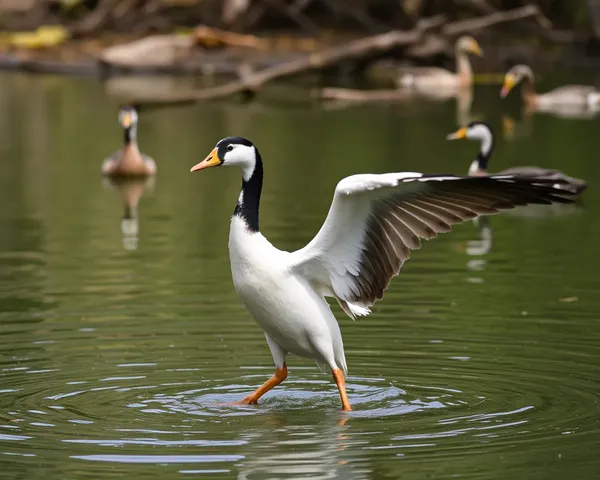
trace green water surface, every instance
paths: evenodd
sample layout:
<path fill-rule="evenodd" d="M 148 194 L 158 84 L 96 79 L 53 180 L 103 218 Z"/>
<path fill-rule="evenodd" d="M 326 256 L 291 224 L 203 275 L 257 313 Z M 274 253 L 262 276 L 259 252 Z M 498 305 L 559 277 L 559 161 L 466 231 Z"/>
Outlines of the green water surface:
<path fill-rule="evenodd" d="M 116 104 L 95 80 L 0 75 L 0 478 L 84 479 L 205 477 L 250 479 L 313 478 L 594 479 L 600 468 L 600 283 L 598 253 L 600 217 L 599 121 L 558 118 L 549 114 L 523 119 L 516 94 L 502 103 L 496 86 L 477 87 L 470 117 L 488 120 L 498 134 L 491 170 L 526 164 L 556 167 L 590 182 L 580 205 L 563 208 L 543 207 L 492 217 L 488 223 L 461 225 L 415 252 L 371 316 L 352 322 L 334 305 L 344 336 L 349 371 L 348 392 L 355 411 L 343 415 L 334 383 L 308 360 L 289 357 L 290 378 L 253 407 L 222 405 L 242 398 L 274 372 L 263 334 L 237 299 L 230 276 L 227 245 L 229 221 L 239 190 L 239 171 L 221 168 L 190 175 L 189 168 L 206 156 L 220 137 L 246 135 L 260 148 L 265 162 L 265 181 L 261 211 L 261 231 L 281 249 L 298 249 L 314 236 L 326 215 L 337 180 L 354 173 L 404 171 L 464 173 L 478 148 L 473 142 L 446 142 L 445 136 L 457 128 L 455 102 L 413 101 L 396 105 L 318 106 L 300 102 L 213 103 L 140 112 L 139 139 L 142 151 L 156 159 L 159 173 L 154 184 L 109 185 L 100 178 L 100 162 L 122 144 Z M 503 136 L 504 115 L 515 119 L 513 133 Z"/>

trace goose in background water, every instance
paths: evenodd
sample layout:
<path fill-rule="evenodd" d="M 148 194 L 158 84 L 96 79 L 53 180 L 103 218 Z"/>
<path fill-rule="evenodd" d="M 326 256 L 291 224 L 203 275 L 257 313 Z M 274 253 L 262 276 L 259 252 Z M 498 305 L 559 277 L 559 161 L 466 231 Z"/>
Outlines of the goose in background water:
<path fill-rule="evenodd" d="M 520 64 L 511 68 L 505 75 L 500 95 L 504 99 L 514 87 L 521 83 L 521 94 L 524 104 L 528 107 L 541 110 L 549 110 L 570 107 L 580 109 L 591 109 L 600 106 L 600 93 L 594 86 L 576 85 L 568 85 L 557 88 L 542 94 L 538 94 L 535 90 L 534 81 L 534 74 L 530 67 Z"/>
<path fill-rule="evenodd" d="M 494 147 L 494 135 L 490 126 L 483 122 L 471 122 L 467 127 L 461 128 L 455 132 L 447 136 L 447 140 L 468 139 L 475 139 L 480 141 L 480 150 L 476 158 L 471 164 L 468 171 L 468 176 L 488 176 L 488 163 Z M 532 177 L 549 181 L 555 180 L 557 183 L 552 186 L 569 194 L 577 195 L 581 194 L 585 189 L 587 185 L 585 181 L 568 176 L 562 172 L 557 170 L 526 166 L 509 168 L 496 173 L 495 175 L 508 175 Z"/>
<path fill-rule="evenodd" d="M 555 189 L 541 185 L 542 181 L 511 176 L 467 177 L 448 175 L 428 175 L 413 172 L 353 175 L 342 179 L 336 187 L 329 212 L 319 232 L 305 247 L 293 252 L 279 250 L 262 235 L 259 228 L 259 208 L 263 179 L 263 162 L 258 150 L 247 138 L 230 137 L 220 140 L 204 160 L 191 168 L 192 172 L 218 166 L 232 166 L 241 169 L 242 188 L 230 223 L 229 252 L 234 286 L 244 305 L 264 331 L 276 368 L 275 374 L 254 392 L 241 400 L 242 404 L 255 404 L 262 395 L 286 379 L 288 372 L 285 358 L 289 353 L 315 360 L 320 367 L 330 369 L 339 391 L 343 410 L 352 410 L 344 387 L 347 368 L 340 328 L 325 297 L 336 298 L 344 312 L 351 318 L 368 315 L 373 304 L 382 297 L 391 279 L 398 273 L 412 250 L 420 248 L 422 240 L 435 238 L 439 233 L 450 231 L 452 225 L 526 204 L 571 203 Z"/>
<path fill-rule="evenodd" d="M 455 53 L 457 69 L 456 73 L 437 67 L 402 67 L 400 70 L 400 75 L 397 81 L 398 86 L 408 88 L 425 89 L 468 87 L 472 85 L 473 81 L 473 77 L 472 68 L 467 54 L 471 53 L 479 56 L 483 56 L 483 52 L 477 41 L 473 38 L 469 36 L 463 36 L 458 39 L 455 45 Z"/>
<path fill-rule="evenodd" d="M 134 107 L 130 106 L 125 106 L 120 109 L 118 117 L 120 123 L 124 130 L 124 143 L 123 148 L 117 151 L 104 161 L 102 165 L 102 173 L 107 176 L 116 177 L 142 177 L 155 175 L 157 170 L 155 161 L 151 158 L 141 153 L 138 147 L 137 140 L 137 132 L 138 116 Z"/>

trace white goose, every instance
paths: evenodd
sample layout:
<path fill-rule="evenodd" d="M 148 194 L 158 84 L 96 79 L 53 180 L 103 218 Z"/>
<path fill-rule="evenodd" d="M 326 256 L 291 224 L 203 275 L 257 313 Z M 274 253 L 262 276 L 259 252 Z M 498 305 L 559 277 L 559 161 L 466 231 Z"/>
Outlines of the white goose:
<path fill-rule="evenodd" d="M 346 362 L 340 328 L 324 297 L 335 297 L 344 311 L 352 318 L 369 314 L 369 307 L 381 298 L 392 277 L 396 275 L 412 250 L 420 247 L 422 239 L 430 239 L 451 229 L 451 225 L 525 204 L 570 203 L 554 189 L 532 184 L 530 180 L 511 176 L 465 177 L 442 175 L 427 175 L 411 172 L 355 175 L 342 179 L 336 187 L 332 204 L 323 226 L 307 246 L 294 252 L 280 251 L 259 232 L 259 206 L 263 177 L 263 164 L 259 151 L 249 140 L 239 137 L 229 137 L 219 141 L 210 154 L 190 170 L 195 171 L 219 165 L 239 167 L 242 173 L 242 188 L 231 222 L 229 242 L 230 259 L 234 286 L 243 303 L 264 331 L 276 368 L 275 375 L 243 400 L 242 404 L 255 404 L 260 397 L 287 378 L 286 354 L 290 353 L 314 359 L 321 366 L 330 367 L 338 388 L 344 410 L 351 410 L 345 389 Z"/>
<path fill-rule="evenodd" d="M 480 151 L 477 157 L 471 164 L 468 171 L 468 176 L 484 176 L 489 175 L 487 168 L 494 146 L 494 135 L 490 126 L 483 122 L 475 121 L 451 134 L 446 137 L 448 140 L 469 139 L 476 139 L 480 141 Z M 560 183 L 555 183 L 554 187 L 570 194 L 577 195 L 581 194 L 587 187 L 587 183 L 583 180 L 569 176 L 559 170 L 530 166 L 525 166 L 521 167 L 512 167 L 496 173 L 496 175 L 515 175 L 542 178 L 549 180 L 560 180 Z"/>
<path fill-rule="evenodd" d="M 503 85 L 500 94 L 504 99 L 516 85 L 522 82 L 523 86 L 521 91 L 522 98 L 525 105 L 536 110 L 548 110 L 550 111 L 566 107 L 585 109 L 596 109 L 600 104 L 600 92 L 595 87 L 586 85 L 566 85 L 552 90 L 542 94 L 537 93 L 534 85 L 535 81 L 532 69 L 526 65 L 519 64 L 513 67 L 506 73 L 503 81 Z"/>

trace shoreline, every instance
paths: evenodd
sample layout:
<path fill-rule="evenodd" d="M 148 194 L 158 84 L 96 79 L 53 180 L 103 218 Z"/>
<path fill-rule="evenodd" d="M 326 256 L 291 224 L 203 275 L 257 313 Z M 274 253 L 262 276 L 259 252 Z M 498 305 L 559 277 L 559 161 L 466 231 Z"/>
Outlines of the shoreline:
<path fill-rule="evenodd" d="M 308 60 L 309 55 L 335 58 L 325 61 L 309 61 L 308 67 L 292 72 L 299 76 L 315 70 L 322 74 L 343 76 L 349 72 L 357 79 L 373 64 L 381 61 L 453 68 L 455 40 L 462 35 L 472 35 L 483 47 L 486 56 L 475 64 L 499 72 L 516 63 L 528 63 L 536 72 L 548 68 L 582 68 L 600 65 L 600 33 L 594 33 L 596 11 L 590 6 L 586 23 L 577 23 L 575 15 L 568 20 L 554 11 L 524 0 L 507 9 L 494 5 L 474 7 L 424 9 L 419 7 L 408 16 L 407 5 L 399 6 L 397 1 L 382 2 L 383 10 L 369 11 L 368 2 L 359 2 L 348 11 L 325 11 L 307 3 L 302 13 L 274 7 L 271 1 L 251 0 L 240 10 L 198 9 L 188 5 L 179 10 L 138 8 L 131 2 L 108 0 L 95 6 L 83 1 L 76 2 L 73 10 L 46 10 L 40 6 L 37 16 L 13 5 L 0 12 L 13 19 L 0 33 L 0 71 L 11 71 L 100 77 L 104 78 L 117 75 L 153 75 L 217 77 L 235 77 L 244 82 L 262 71 Z M 358 47 L 359 52 L 342 52 L 349 44 L 369 43 L 366 48 Z M 261 14 L 247 25 L 245 10 Z M 210 22 L 212 26 L 202 24 L 200 19 Z M 19 25 L 22 31 L 11 31 Z"/>
<path fill-rule="evenodd" d="M 147 64 L 114 65 L 106 62 L 99 56 L 95 57 L 78 50 L 69 44 L 68 52 L 70 59 L 59 59 L 62 47 L 37 51 L 17 51 L 0 53 L 0 72 L 7 71 L 30 73 L 99 77 L 148 75 L 165 76 L 181 76 L 226 78 L 239 76 L 244 69 L 254 71 L 277 66 L 306 57 L 308 52 L 299 50 L 289 50 L 285 52 L 266 51 L 262 52 L 248 52 L 233 48 L 214 52 L 195 53 L 170 64 L 155 65 Z M 582 48 L 562 45 L 552 53 L 552 48 L 534 52 L 524 44 L 515 45 L 515 38 L 508 37 L 502 44 L 492 44 L 484 40 L 480 41 L 485 52 L 483 59 L 478 59 L 477 63 L 493 69 L 497 73 L 501 73 L 513 58 L 531 65 L 535 70 L 543 71 L 548 68 L 572 68 L 584 70 L 596 67 L 600 64 L 600 56 L 585 53 Z M 452 69 L 453 59 L 441 52 L 437 54 L 418 59 L 393 55 L 374 60 L 368 64 L 389 63 L 439 66 Z"/>
<path fill-rule="evenodd" d="M 478 18 L 476 28 L 462 21 L 449 23 L 443 15 L 421 19 L 411 30 L 394 30 L 367 36 L 328 33 L 319 37 L 295 36 L 282 34 L 257 36 L 226 31 L 201 25 L 189 32 L 152 35 L 140 38 L 131 37 L 84 39 L 68 39 L 34 48 L 12 48 L 0 53 L 0 71 L 87 77 L 115 83 L 120 102 L 151 105 L 193 103 L 235 95 L 249 101 L 268 84 L 281 80 L 310 78 L 309 88 L 318 89 L 351 85 L 366 88 L 394 88 L 399 65 L 434 66 L 455 70 L 454 47 L 457 38 L 465 34 L 475 36 L 486 55 L 470 59 L 478 83 L 486 83 L 517 63 L 525 63 L 542 76 L 551 69 L 589 70 L 598 67 L 600 58 L 587 40 L 550 41 L 528 34 L 519 34 L 500 28 L 490 29 L 489 25 L 513 24 L 515 15 L 529 17 L 537 11 L 530 7 L 502 17 L 491 15 Z M 188 84 L 184 92 L 168 82 L 162 82 L 165 88 L 156 88 L 149 85 L 161 85 L 161 79 L 181 79 Z"/>

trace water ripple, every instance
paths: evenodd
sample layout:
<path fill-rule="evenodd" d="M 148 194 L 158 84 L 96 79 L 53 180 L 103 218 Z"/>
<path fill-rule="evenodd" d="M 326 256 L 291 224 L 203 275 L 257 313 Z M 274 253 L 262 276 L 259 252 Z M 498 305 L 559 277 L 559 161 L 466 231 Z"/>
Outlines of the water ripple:
<path fill-rule="evenodd" d="M 237 299 L 231 280 L 227 248 L 228 221 L 239 188 L 238 179 L 188 176 L 190 162 L 233 127 L 245 129 L 263 146 L 270 161 L 261 208 L 261 228 L 280 247 L 294 249 L 305 244 L 320 227 L 337 180 L 349 172 L 369 170 L 462 171 L 466 165 L 461 154 L 439 153 L 448 125 L 454 122 L 444 105 L 404 105 L 402 109 L 361 107 L 342 111 L 267 109 L 260 105 L 212 104 L 142 114 L 144 146 L 162 165 L 155 192 L 140 197 L 137 236 L 133 245 L 120 229 L 123 210 L 121 190 L 104 188 L 98 178 L 98 165 L 114 140 L 114 109 L 89 81 L 70 85 L 56 98 L 70 105 L 87 105 L 96 120 L 93 129 L 73 116 L 72 108 L 45 108 L 44 96 L 55 91 L 55 83 L 18 78 L 14 91 L 34 103 L 15 117 L 27 143 L 4 133 L 3 143 L 12 155 L 1 159 L 6 188 L 0 188 L 0 433 L 3 473 L 16 478 L 38 470 L 49 478 L 138 478 L 201 475 L 211 478 L 478 478 L 596 478 L 599 464 L 600 425 L 598 421 L 600 280 L 595 263 L 600 216 L 594 190 L 578 213 L 543 218 L 494 216 L 492 249 L 473 256 L 478 227 L 470 223 L 426 245 L 408 261 L 370 317 L 351 322 L 333 305 L 341 324 L 350 372 L 346 385 L 354 411 L 341 413 L 339 395 L 329 375 L 320 374 L 312 362 L 290 357 L 290 377 L 255 406 L 234 405 L 274 372 L 264 336 Z M 539 145 L 556 142 L 542 152 L 549 166 L 575 160 L 574 149 L 590 149 L 583 158 L 593 158 L 596 130 L 581 125 L 565 134 L 539 136 Z M 497 167 L 510 163 L 499 146 Z M 44 111 L 59 116 L 40 123 Z"/>

